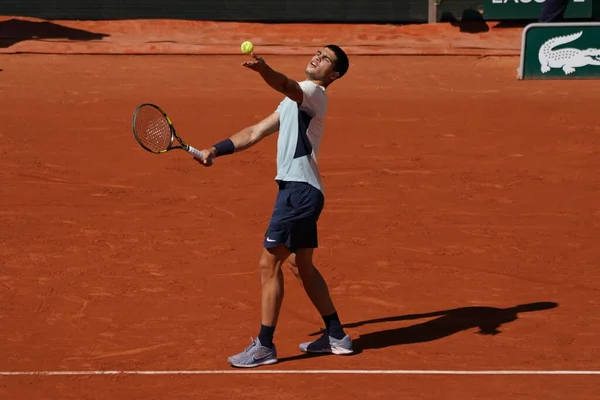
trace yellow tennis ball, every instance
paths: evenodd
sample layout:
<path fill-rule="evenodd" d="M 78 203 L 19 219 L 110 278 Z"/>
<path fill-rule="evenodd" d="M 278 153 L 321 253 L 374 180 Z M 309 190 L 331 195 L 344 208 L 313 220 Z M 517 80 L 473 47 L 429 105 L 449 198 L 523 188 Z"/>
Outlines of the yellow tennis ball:
<path fill-rule="evenodd" d="M 254 47 L 252 43 L 250 41 L 246 41 L 242 43 L 241 47 L 241 51 L 245 54 L 249 54 L 253 51 Z"/>

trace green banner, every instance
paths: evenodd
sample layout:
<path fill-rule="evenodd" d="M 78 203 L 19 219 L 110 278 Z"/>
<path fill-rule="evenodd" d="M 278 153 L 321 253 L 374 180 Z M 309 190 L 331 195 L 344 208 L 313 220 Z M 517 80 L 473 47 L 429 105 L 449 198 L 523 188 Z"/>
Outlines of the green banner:
<path fill-rule="evenodd" d="M 582 23 L 532 23 L 523 30 L 520 66 L 518 72 L 518 79 L 600 79 L 600 23 Z"/>
<path fill-rule="evenodd" d="M 219 21 L 272 22 L 276 23 L 297 22 L 327 22 L 344 23 L 348 22 L 369 23 L 402 23 L 427 22 L 428 12 L 428 4 L 427 0 L 245 0 L 96 0 L 92 1 L 76 0 L 0 0 L 0 14 L 7 16 L 24 16 L 44 19 L 77 20 L 173 19 Z M 4 33 L 0 27 L 0 36 Z"/>
<path fill-rule="evenodd" d="M 541 12 L 543 4 L 546 0 L 484 0 L 483 15 L 486 20 L 513 20 L 517 19 L 532 20 L 537 20 Z M 578 19 L 586 19 L 592 17 L 592 4 L 593 0 L 571 0 L 565 13 L 565 18 Z"/>

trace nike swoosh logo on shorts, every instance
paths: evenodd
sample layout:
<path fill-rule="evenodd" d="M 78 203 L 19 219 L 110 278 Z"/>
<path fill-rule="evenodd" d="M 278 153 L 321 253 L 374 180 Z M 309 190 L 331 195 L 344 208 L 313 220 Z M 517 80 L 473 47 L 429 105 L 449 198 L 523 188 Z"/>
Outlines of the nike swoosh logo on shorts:
<path fill-rule="evenodd" d="M 269 242 L 274 242 L 277 240 L 271 239 L 267 237 L 266 240 Z"/>

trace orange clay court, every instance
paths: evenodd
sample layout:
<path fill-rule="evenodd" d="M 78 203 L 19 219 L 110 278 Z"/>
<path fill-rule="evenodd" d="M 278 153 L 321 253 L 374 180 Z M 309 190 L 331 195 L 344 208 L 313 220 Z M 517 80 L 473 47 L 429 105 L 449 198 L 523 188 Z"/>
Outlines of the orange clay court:
<path fill-rule="evenodd" d="M 259 326 L 259 277 L 256 265 L 275 196 L 275 134 L 243 154 L 220 158 L 212 169 L 202 167 L 180 150 L 157 156 L 140 149 L 131 132 L 131 113 L 141 102 L 155 102 L 169 113 L 182 138 L 197 148 L 209 145 L 272 112 L 282 98 L 241 65 L 244 55 L 116 55 L 6 54 L 0 56 L 0 224 L 0 398 L 13 400 L 54 399 L 415 399 L 547 399 L 591 400 L 600 390 L 600 283 L 598 238 L 600 218 L 600 127 L 597 120 L 600 85 L 595 81 L 516 81 L 517 56 L 362 55 L 351 51 L 349 74 L 329 88 L 330 108 L 320 159 L 326 194 L 316 262 L 328 282 L 341 317 L 356 344 L 357 355 L 309 357 L 299 353 L 298 344 L 316 335 L 323 323 L 289 270 L 285 270 L 286 296 L 275 336 L 281 363 L 248 371 L 232 370 L 225 360 L 249 343 Z M 307 55 L 265 55 L 270 66 L 300 80 Z M 148 375 L 92 375 L 105 371 L 152 372 Z M 547 371 L 580 371 L 576 374 L 551 375 Z M 462 375 L 460 371 L 491 372 L 484 375 Z M 514 371 L 546 372 L 525 376 Z M 52 375 L 87 371 L 91 374 Z"/>

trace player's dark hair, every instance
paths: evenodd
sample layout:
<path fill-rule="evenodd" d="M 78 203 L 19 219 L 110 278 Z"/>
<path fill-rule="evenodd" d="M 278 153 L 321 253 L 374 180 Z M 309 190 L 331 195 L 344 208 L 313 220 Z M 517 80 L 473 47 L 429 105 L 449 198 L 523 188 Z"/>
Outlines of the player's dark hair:
<path fill-rule="evenodd" d="M 329 44 L 331 45 L 324 46 L 332 51 L 333 51 L 336 56 L 336 61 L 334 71 L 338 72 L 339 76 L 338 79 L 345 75 L 349 67 L 349 61 L 348 57 L 344 51 L 338 46 L 333 44 Z"/>

